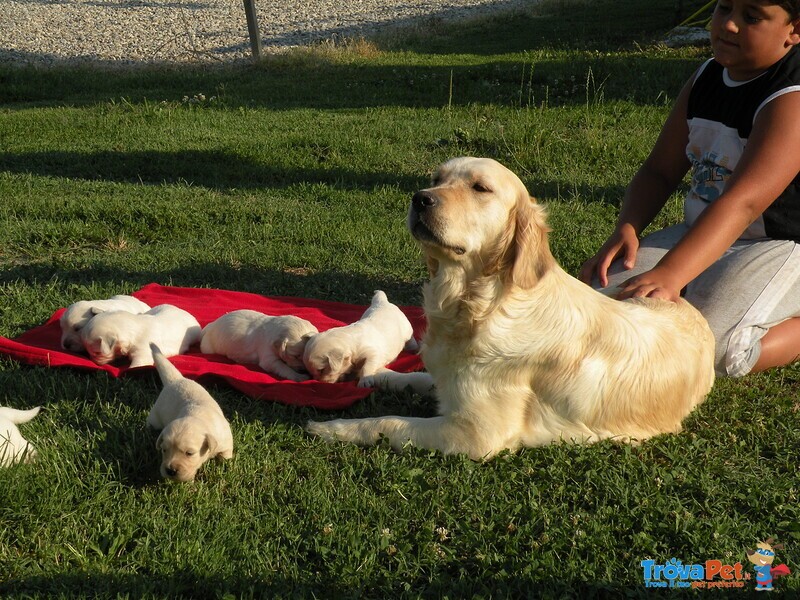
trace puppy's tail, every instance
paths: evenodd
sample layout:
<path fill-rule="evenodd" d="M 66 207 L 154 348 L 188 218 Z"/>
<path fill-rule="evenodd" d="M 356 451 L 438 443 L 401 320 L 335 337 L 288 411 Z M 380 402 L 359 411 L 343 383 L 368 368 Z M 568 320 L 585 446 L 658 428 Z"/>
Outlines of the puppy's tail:
<path fill-rule="evenodd" d="M 20 424 L 25 423 L 33 419 L 40 411 L 41 407 L 37 407 L 27 410 L 21 410 L 8 407 L 0 407 L 0 418 L 8 420 L 15 424 Z"/>
<path fill-rule="evenodd" d="M 180 380 L 184 378 L 182 374 L 178 370 L 163 354 L 158 346 L 154 343 L 150 343 L 150 348 L 152 352 L 155 365 L 163 384 L 166 385 Z"/>

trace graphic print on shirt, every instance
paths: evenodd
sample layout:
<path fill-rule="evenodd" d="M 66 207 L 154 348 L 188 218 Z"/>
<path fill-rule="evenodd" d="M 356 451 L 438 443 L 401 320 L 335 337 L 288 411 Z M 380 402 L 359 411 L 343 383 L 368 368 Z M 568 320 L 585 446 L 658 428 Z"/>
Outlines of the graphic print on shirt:
<path fill-rule="evenodd" d="M 714 121 L 696 117 L 689 120 L 689 138 L 686 154 L 692 166 L 692 174 L 691 185 L 684 204 L 684 214 L 686 225 L 691 226 L 707 206 L 715 201 L 722 195 L 727 181 L 737 165 L 747 141 L 739 137 L 737 130 Z M 743 234 L 740 239 L 750 239 L 765 237 L 763 221 L 759 217 Z"/>

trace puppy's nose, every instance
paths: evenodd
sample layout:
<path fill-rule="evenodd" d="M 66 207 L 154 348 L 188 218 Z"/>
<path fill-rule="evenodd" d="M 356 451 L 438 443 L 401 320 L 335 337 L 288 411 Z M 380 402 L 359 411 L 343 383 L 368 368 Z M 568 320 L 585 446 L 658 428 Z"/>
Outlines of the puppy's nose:
<path fill-rule="evenodd" d="M 171 467 L 167 467 L 165 470 L 168 476 L 173 477 L 177 475 L 178 471 L 175 469 Z"/>
<path fill-rule="evenodd" d="M 431 192 L 425 191 L 418 191 L 412 198 L 412 206 L 417 212 L 421 212 L 436 205 L 437 201 L 436 197 Z"/>

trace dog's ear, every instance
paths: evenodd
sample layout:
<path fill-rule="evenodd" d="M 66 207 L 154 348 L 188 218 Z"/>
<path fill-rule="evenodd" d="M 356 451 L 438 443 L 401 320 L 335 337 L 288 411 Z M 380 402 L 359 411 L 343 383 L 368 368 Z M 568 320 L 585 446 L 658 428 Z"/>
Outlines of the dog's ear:
<path fill-rule="evenodd" d="M 367 357 L 365 356 L 359 360 L 357 360 L 352 362 L 349 368 L 352 372 L 357 373 L 360 378 L 364 366 L 367 361 Z"/>
<path fill-rule="evenodd" d="M 535 286 L 544 274 L 555 265 L 555 261 L 550 251 L 547 236 L 550 230 L 546 222 L 546 210 L 536 202 L 535 198 L 528 196 L 519 199 L 517 203 L 514 217 L 514 234 L 509 251 L 510 265 L 509 274 L 511 283 L 523 289 L 529 289 Z"/>
<path fill-rule="evenodd" d="M 99 313 L 105 312 L 106 309 L 101 307 L 95 306 L 94 306 L 90 308 L 90 312 L 94 315 L 101 314 Z"/>
<path fill-rule="evenodd" d="M 217 451 L 218 443 L 216 439 L 212 434 L 208 433 L 205 437 L 204 442 L 202 446 L 200 452 L 202 456 L 208 453 L 212 456 L 216 455 Z"/>
<path fill-rule="evenodd" d="M 284 337 L 284 338 L 277 340 L 273 343 L 273 349 L 275 353 L 280 359 L 285 361 L 286 354 L 286 350 L 288 343 L 288 339 Z"/>
<path fill-rule="evenodd" d="M 340 349 L 336 349 L 329 353 L 327 358 L 330 368 L 330 372 L 333 373 L 343 374 L 350 371 L 352 363 L 352 358 L 350 354 L 345 352 Z"/>
<path fill-rule="evenodd" d="M 429 275 L 431 279 L 435 277 L 438 271 L 439 267 L 439 261 L 429 256 L 426 256 L 426 264 L 428 269 Z"/>
<path fill-rule="evenodd" d="M 162 429 L 162 431 L 157 438 L 155 446 L 158 451 L 162 450 L 162 445 L 164 433 Z"/>
<path fill-rule="evenodd" d="M 107 340 L 103 337 L 100 341 L 100 349 L 103 355 L 107 356 L 112 353 L 112 349 L 116 344 L 116 340 Z"/>

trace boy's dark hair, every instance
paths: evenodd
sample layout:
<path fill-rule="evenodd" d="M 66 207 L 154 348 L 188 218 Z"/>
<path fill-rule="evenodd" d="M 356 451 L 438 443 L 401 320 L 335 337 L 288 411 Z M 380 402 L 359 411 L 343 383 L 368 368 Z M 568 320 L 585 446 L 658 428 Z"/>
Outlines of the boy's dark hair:
<path fill-rule="evenodd" d="M 793 21 L 800 18 L 800 0 L 778 0 L 780 1 L 768 2 L 769 4 L 773 4 L 779 6 L 785 10 L 790 16 L 790 20 Z"/>

